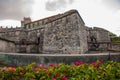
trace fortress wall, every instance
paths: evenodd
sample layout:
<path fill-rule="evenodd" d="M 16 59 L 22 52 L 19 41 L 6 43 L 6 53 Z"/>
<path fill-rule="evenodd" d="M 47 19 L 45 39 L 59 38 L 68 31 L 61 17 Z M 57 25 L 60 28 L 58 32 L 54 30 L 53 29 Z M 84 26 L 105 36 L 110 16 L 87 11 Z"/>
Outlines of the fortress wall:
<path fill-rule="evenodd" d="M 64 54 L 62 53 L 67 54 L 76 54 L 83 53 L 87 51 L 87 39 L 85 39 L 86 37 L 86 33 L 85 32 L 83 23 L 78 15 L 78 13 L 74 12 L 76 13 L 73 13 L 64 17 L 58 19 L 52 22 L 45 25 L 44 39 L 43 48 L 43 52 L 46 53 L 59 53 Z M 84 35 L 85 37 L 83 37 Z"/>
<path fill-rule="evenodd" d="M 0 32 L 0 37 L 5 38 L 5 32 Z"/>
<path fill-rule="evenodd" d="M 6 46 L 6 47 L 1 48 L 1 52 L 3 50 L 4 51 L 5 49 L 8 50 L 7 52 L 22 52 L 22 51 L 25 51 L 26 48 L 26 41 L 29 41 L 27 40 L 27 31 L 22 29 L 18 29 L 18 28 L 12 28 L 12 29 L 11 28 L 10 29 L 9 28 L 5 30 L 5 29 L 0 32 L 0 34 L 1 35 L 0 38 L 2 38 L 4 42 L 3 43 L 4 46 Z M 14 45 L 15 47 L 13 48 L 13 45 L 11 43 L 8 44 L 8 42 L 10 42 L 10 41 L 14 42 Z M 25 45 L 21 45 L 22 43 L 25 43 Z M 8 49 L 11 49 L 11 50 L 8 50 Z M 14 49 L 15 51 L 12 50 Z M 8 47 L 6 45 L 8 45 Z M 25 42 L 22 42 L 25 41 Z M 9 48 L 7 49 L 7 48 Z M 5 40 L 5 41 L 4 40 Z M 6 42 L 7 41 L 7 42 Z M 10 48 L 9 47 L 10 47 Z M 5 52 L 6 52 L 6 51 Z"/>
<path fill-rule="evenodd" d="M 34 29 L 29 29 L 28 32 L 27 40 L 31 43 L 29 44 L 28 44 L 27 48 L 27 52 L 31 52 L 35 49 L 37 53 L 37 50 L 39 54 L 40 52 L 41 54 L 43 45 L 44 34 L 44 30 L 45 26 L 44 28 L 38 27 Z M 43 26 L 42 25 L 42 27 L 43 27 Z M 35 51 L 34 50 L 34 52 L 35 52 Z"/>
<path fill-rule="evenodd" d="M 109 31 L 106 30 L 101 28 L 95 27 L 94 26 L 94 31 L 96 31 L 97 41 L 100 42 L 110 42 L 110 40 Z"/>
<path fill-rule="evenodd" d="M 27 38 L 27 34 L 26 30 L 25 30 L 21 28 L 0 28 L 0 37 L 4 39 L 6 39 L 12 41 L 20 41 L 22 39 L 26 39 Z"/>
<path fill-rule="evenodd" d="M 96 27 L 90 28 L 86 27 L 87 35 L 88 37 L 88 41 L 90 41 L 90 37 L 93 36 L 97 39 L 97 42 L 110 42 L 109 30 L 108 32 L 107 30 L 100 28 Z"/>
<path fill-rule="evenodd" d="M 16 51 L 18 52 L 22 50 L 30 53 L 33 52 L 35 52 L 35 50 L 39 52 L 47 53 L 51 54 L 52 53 L 57 53 L 64 54 L 62 53 L 71 54 L 81 54 L 86 52 L 90 47 L 91 49 L 91 44 L 87 44 L 92 41 L 91 40 L 90 37 L 93 36 L 95 37 L 98 43 L 103 43 L 101 44 L 100 44 L 99 48 L 105 48 L 105 50 L 108 46 L 109 45 L 105 42 L 110 42 L 109 32 L 108 31 L 101 28 L 96 28 L 98 27 L 92 28 L 90 28 L 86 27 L 84 22 L 79 14 L 76 10 L 70 10 L 70 11 L 60 14 L 49 17 L 36 21 L 31 22 L 26 24 L 26 28 L 22 27 L 18 28 L 0 28 L 0 38 L 1 38 L 15 42 L 15 43 L 17 47 Z"/>
<path fill-rule="evenodd" d="M 37 31 L 35 30 L 31 30 L 33 31 L 29 31 L 27 37 L 28 35 L 27 39 L 30 41 L 35 42 L 37 41 Z"/>
<path fill-rule="evenodd" d="M 81 48 L 80 49 L 81 53 L 85 54 L 84 53 L 89 50 L 88 49 L 87 37 L 87 33 L 85 24 L 82 19 L 79 13 L 76 13 L 76 15 L 78 19 L 77 18 L 78 22 L 79 29 L 78 32 L 79 30 L 80 43 Z M 75 22 L 75 24 L 76 24 L 76 23 Z"/>
<path fill-rule="evenodd" d="M 16 49 L 15 46 L 14 42 L 12 42 L 8 40 L 0 39 L 0 52 L 15 52 Z"/>
<path fill-rule="evenodd" d="M 93 44 L 96 44 L 94 45 L 98 44 L 99 45 L 98 48 L 95 49 L 104 50 L 108 50 L 109 47 L 110 49 L 110 43 L 111 41 L 110 40 L 109 31 L 106 30 L 101 28 L 96 27 L 92 28 L 90 28 L 86 27 L 87 35 L 88 45 L 89 49 L 91 49 Z M 92 37 L 94 37 L 94 40 L 92 40 Z M 95 40 L 96 40 L 96 41 L 95 42 Z"/>

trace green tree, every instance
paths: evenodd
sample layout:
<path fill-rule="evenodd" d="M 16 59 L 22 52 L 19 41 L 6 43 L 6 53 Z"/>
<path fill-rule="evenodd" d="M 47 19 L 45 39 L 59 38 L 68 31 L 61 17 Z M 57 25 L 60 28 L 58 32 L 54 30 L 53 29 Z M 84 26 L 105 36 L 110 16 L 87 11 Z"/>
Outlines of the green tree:
<path fill-rule="evenodd" d="M 110 36 L 111 42 L 118 42 L 116 43 L 120 42 L 120 37 L 115 34 L 111 32 L 110 31 Z"/>

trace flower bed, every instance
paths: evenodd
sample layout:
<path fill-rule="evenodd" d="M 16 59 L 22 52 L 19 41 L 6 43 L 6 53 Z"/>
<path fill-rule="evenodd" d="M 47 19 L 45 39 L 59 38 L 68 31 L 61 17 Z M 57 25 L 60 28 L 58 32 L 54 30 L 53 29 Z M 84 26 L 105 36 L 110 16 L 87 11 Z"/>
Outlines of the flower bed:
<path fill-rule="evenodd" d="M 45 69 L 41 63 L 39 66 L 35 66 L 35 63 L 29 64 L 28 66 L 18 67 L 14 68 L 16 67 L 4 67 L 0 69 L 0 80 L 119 80 L 120 78 L 120 62 L 116 62 L 110 61 L 103 63 L 101 61 L 97 61 L 92 63 L 88 64 L 90 63 L 78 62 L 74 62 L 74 64 L 73 65 L 61 64 L 50 64 L 50 66 L 46 68 Z"/>

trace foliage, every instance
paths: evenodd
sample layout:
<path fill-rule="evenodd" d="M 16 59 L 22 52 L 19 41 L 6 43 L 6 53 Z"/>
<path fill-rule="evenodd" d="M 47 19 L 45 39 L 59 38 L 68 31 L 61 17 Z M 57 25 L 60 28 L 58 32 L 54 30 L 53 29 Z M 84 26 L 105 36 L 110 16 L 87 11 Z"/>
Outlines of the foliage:
<path fill-rule="evenodd" d="M 119 38 L 116 34 L 110 33 L 110 38 L 113 43 L 120 43 L 120 36 Z"/>
<path fill-rule="evenodd" d="M 116 62 L 110 61 L 103 63 L 100 61 L 95 61 L 97 62 L 90 63 L 78 62 L 74 62 L 74 64 L 73 65 L 61 64 L 50 64 L 50 66 L 46 68 L 45 69 L 41 63 L 39 66 L 35 66 L 35 63 L 29 64 L 28 66 L 18 67 L 14 68 L 16 67 L 4 67 L 0 69 L 0 80 L 116 80 L 120 79 L 120 62 Z"/>
<path fill-rule="evenodd" d="M 117 35 L 111 32 L 109 34 L 111 38 L 117 37 Z"/>

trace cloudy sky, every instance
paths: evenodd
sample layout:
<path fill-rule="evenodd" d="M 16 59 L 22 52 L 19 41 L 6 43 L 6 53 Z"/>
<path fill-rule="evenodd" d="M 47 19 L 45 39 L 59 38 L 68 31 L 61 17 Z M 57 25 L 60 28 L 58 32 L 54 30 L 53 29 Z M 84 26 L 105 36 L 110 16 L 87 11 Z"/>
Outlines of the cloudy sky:
<path fill-rule="evenodd" d="M 78 10 L 84 21 L 86 25 L 86 26 L 93 27 L 99 27 L 104 28 L 118 35 L 120 35 L 120 0 L 0 0 L 0 26 L 20 26 L 20 22 L 23 18 L 24 17 L 31 17 L 33 21 L 34 20 L 37 20 L 46 17 L 61 13 L 62 13 L 71 9 L 74 9 Z"/>

